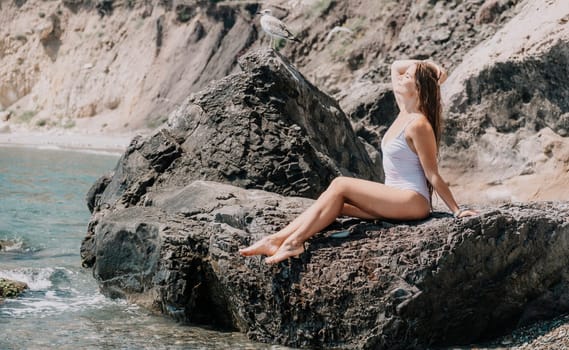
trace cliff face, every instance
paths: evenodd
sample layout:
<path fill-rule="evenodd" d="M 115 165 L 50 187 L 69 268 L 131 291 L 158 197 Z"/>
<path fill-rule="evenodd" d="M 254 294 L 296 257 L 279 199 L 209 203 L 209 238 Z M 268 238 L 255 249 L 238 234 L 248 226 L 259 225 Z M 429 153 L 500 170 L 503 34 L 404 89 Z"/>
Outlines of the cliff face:
<path fill-rule="evenodd" d="M 256 37 L 256 31 L 250 22 L 251 14 L 255 7 L 232 7 L 216 6 L 208 1 L 195 3 L 181 8 L 168 2 L 106 2 L 105 8 L 100 1 L 45 1 L 3 2 L 0 21 L 3 35 L 0 44 L 1 69 L 0 104 L 2 108 L 11 112 L 12 127 L 26 125 L 39 129 L 60 128 L 96 132 L 114 132 L 153 128 L 165 122 L 169 113 L 191 92 L 200 89 L 213 79 L 222 78 L 233 70 L 237 54 L 250 46 Z"/>
<path fill-rule="evenodd" d="M 0 60 L 0 108 L 10 113 L 12 130 L 23 126 L 42 129 L 57 128 L 109 132 L 153 128 L 165 122 L 169 113 L 190 93 L 199 90 L 212 80 L 221 78 L 236 69 L 236 59 L 246 51 L 268 44 L 268 38 L 260 30 L 254 14 L 261 6 L 273 8 L 277 16 L 282 17 L 305 43 L 298 45 L 287 45 L 281 50 L 305 75 L 328 93 L 344 91 L 361 77 L 374 82 L 386 82 L 389 62 L 400 56 L 438 59 L 451 68 L 459 64 L 467 50 L 491 34 L 517 12 L 516 1 L 503 1 L 489 10 L 491 14 L 481 17 L 487 4 L 481 1 L 433 3 L 429 1 L 381 1 L 289 0 L 253 2 L 243 5 L 236 1 L 102 1 L 86 0 L 49 2 L 29 0 L 25 1 L 3 1 L 0 16 Z M 336 26 L 352 31 L 333 31 Z"/>
<path fill-rule="evenodd" d="M 569 198 L 568 181 L 569 163 L 568 122 L 569 118 L 568 87 L 565 81 L 569 73 L 567 63 L 569 58 L 569 6 L 562 2 L 536 2 L 525 3 L 520 13 L 492 37 L 472 50 L 456 68 L 443 87 L 448 113 L 446 133 L 448 147 L 442 157 L 445 166 L 461 169 L 450 181 L 475 184 L 470 190 L 469 198 L 473 198 L 477 192 L 486 194 L 477 200 L 497 201 Z M 465 187 L 459 186 L 456 191 L 460 191 Z"/>

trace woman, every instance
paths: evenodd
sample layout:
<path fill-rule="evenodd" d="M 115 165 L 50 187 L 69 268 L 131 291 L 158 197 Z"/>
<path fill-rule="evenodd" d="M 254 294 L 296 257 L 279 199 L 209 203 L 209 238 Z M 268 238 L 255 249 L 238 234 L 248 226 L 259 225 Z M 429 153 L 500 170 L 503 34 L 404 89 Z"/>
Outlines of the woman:
<path fill-rule="evenodd" d="M 391 74 L 393 89 L 400 112 L 385 134 L 382 140 L 383 163 L 385 174 L 385 184 L 355 178 L 343 177 L 336 178 L 314 204 L 282 230 L 266 237 L 239 252 L 244 256 L 266 255 L 265 263 L 274 264 L 304 252 L 304 242 L 309 238 L 329 225 L 339 216 L 343 215 L 367 219 L 419 220 L 428 217 L 431 211 L 431 198 L 433 190 L 437 192 L 456 218 L 475 215 L 476 211 L 460 209 L 447 185 L 438 172 L 437 156 L 441 133 L 441 107 L 440 86 L 446 79 L 446 72 L 433 62 L 410 60 L 402 60 L 392 63 Z"/>

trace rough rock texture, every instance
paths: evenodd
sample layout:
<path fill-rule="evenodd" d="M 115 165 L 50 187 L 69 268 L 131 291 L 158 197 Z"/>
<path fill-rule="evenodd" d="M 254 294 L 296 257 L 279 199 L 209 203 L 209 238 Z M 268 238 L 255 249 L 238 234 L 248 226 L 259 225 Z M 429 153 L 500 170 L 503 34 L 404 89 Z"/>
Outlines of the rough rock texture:
<path fill-rule="evenodd" d="M 22 293 L 22 292 L 28 288 L 27 284 L 23 282 L 14 281 L 0 278 L 0 305 L 5 298 L 11 298 L 16 297 Z"/>
<path fill-rule="evenodd" d="M 287 195 L 314 197 L 320 194 L 334 177 L 342 174 L 380 181 L 382 176 L 381 168 L 373 164 L 364 147 L 355 135 L 348 120 L 335 101 L 314 87 L 282 57 L 270 50 L 259 50 L 242 57 L 240 61 L 243 71 L 221 79 L 199 93 L 193 95 L 170 117 L 169 126 L 146 138 L 135 138 L 121 159 L 113 177 L 97 202 L 114 206 L 119 197 L 122 205 L 130 205 L 145 201 L 144 196 L 147 192 L 162 191 L 173 186 L 182 186 L 192 179 L 206 179 L 234 184 L 246 188 L 257 188 Z M 90 197 L 102 190 L 94 190 Z"/>
<path fill-rule="evenodd" d="M 292 259 L 275 266 L 268 266 L 259 258 L 243 258 L 237 253 L 238 249 L 283 226 L 309 204 L 310 200 L 279 195 L 257 190 L 248 190 L 211 182 L 196 181 L 175 191 L 151 195 L 151 205 L 107 212 L 101 209 L 89 253 L 95 257 L 93 271 L 104 293 L 111 296 L 120 296 L 160 310 L 180 320 L 243 331 L 253 339 L 299 347 L 373 349 L 422 348 L 428 345 L 443 345 L 467 343 L 505 333 L 516 326 L 569 312 L 569 271 L 566 262 L 569 257 L 569 203 L 551 203 L 513 204 L 486 210 L 478 217 L 456 220 L 445 214 L 435 214 L 430 220 L 410 223 L 396 223 L 350 220 L 339 221 L 325 232 L 307 242 L 300 259 Z M 347 228 L 352 234 L 346 239 L 331 238 L 328 233 Z"/>
<path fill-rule="evenodd" d="M 459 221 L 439 212 L 423 222 L 395 223 L 342 219 L 306 244 L 305 254 L 275 266 L 267 266 L 261 258 L 242 258 L 237 250 L 283 227 L 312 203 L 310 199 L 289 196 L 293 194 L 308 194 L 303 189 L 323 189 L 333 175 L 350 166 L 367 175 L 375 169 L 336 103 L 311 85 L 286 60 L 271 51 L 256 51 L 240 59 L 243 72 L 232 75 L 191 96 L 169 119 L 169 126 L 146 138 L 136 138 L 124 154 L 111 178 L 103 176 L 88 193 L 87 201 L 94 212 L 81 251 L 84 266 L 91 267 L 102 291 L 109 296 L 125 298 L 183 321 L 242 331 L 253 339 L 299 347 L 393 349 L 469 343 L 504 334 L 515 327 L 569 312 L 567 256 L 569 249 L 569 203 L 513 204 L 483 211 L 481 216 Z M 300 164 L 307 169 L 280 183 L 272 178 L 275 161 L 286 172 L 290 164 Z M 331 238 L 331 232 L 347 229 L 352 233 L 347 239 Z M 351 147 L 350 158 L 343 158 L 339 150 Z M 327 171 L 329 175 L 311 178 L 311 174 Z M 306 145 L 296 154 L 294 144 Z M 361 154 L 357 163 L 350 163 L 355 154 Z M 302 157 L 303 161 L 291 160 L 291 156 Z"/>
<path fill-rule="evenodd" d="M 87 205 L 95 214 L 89 223 L 88 234 L 82 245 L 83 265 L 90 266 L 95 262 L 92 247 L 96 229 L 102 213 L 135 205 L 142 206 L 152 205 L 153 193 L 167 193 L 186 184 L 191 180 L 204 179 L 234 184 L 246 188 L 256 188 L 291 196 L 317 197 L 325 189 L 333 178 L 340 175 L 358 176 L 377 181 L 381 180 L 382 171 L 369 157 L 364 146 L 355 135 L 348 120 L 334 100 L 314 87 L 282 57 L 270 50 L 259 50 L 244 56 L 240 61 L 244 71 L 230 76 L 193 95 L 176 111 L 170 116 L 169 125 L 150 136 L 135 138 L 119 161 L 113 174 L 101 177 L 87 193 Z"/>
<path fill-rule="evenodd" d="M 335 96 L 344 103 L 342 106 L 348 115 L 358 136 L 374 147 L 377 151 L 381 149 L 381 140 L 387 129 L 397 116 L 399 112 L 392 89 L 391 84 L 380 84 L 367 81 L 361 81 L 353 85 L 351 90 L 340 92 Z"/>
<path fill-rule="evenodd" d="M 469 201 L 476 197 L 478 201 L 522 201 L 538 199 L 568 198 L 569 147 L 568 136 L 569 105 L 567 98 L 569 91 L 565 80 L 569 73 L 567 66 L 569 58 L 569 8 L 566 3 L 553 1 L 543 2 L 527 2 L 518 14 L 490 39 L 473 49 L 456 68 L 443 86 L 443 94 L 448 111 L 447 124 L 444 141 L 447 147 L 443 150 L 443 167 L 454 169 L 455 177 L 449 177 L 450 182 L 463 184 L 456 188 L 456 192 L 470 192 Z M 536 20 L 535 13 L 550 20 L 544 22 Z"/>

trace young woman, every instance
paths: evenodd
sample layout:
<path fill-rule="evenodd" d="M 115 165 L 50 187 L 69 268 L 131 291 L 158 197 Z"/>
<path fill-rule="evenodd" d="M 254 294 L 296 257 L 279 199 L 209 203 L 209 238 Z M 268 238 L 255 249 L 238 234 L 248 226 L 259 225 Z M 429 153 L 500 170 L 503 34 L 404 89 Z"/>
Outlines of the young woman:
<path fill-rule="evenodd" d="M 438 172 L 437 156 L 441 132 L 441 105 L 440 86 L 446 79 L 446 72 L 433 62 L 410 60 L 402 60 L 392 63 L 391 74 L 393 89 L 400 112 L 382 139 L 383 164 L 385 175 L 385 184 L 355 178 L 339 177 L 333 180 L 325 192 L 304 212 L 282 230 L 266 237 L 246 248 L 239 250 L 242 256 L 266 255 L 265 263 L 274 264 L 304 252 L 304 242 L 309 238 L 331 224 L 337 217 L 342 215 L 368 219 L 416 220 L 428 217 L 431 211 L 431 198 L 433 190 L 437 192 L 456 218 L 475 215 L 476 211 L 460 209 L 447 185 Z"/>

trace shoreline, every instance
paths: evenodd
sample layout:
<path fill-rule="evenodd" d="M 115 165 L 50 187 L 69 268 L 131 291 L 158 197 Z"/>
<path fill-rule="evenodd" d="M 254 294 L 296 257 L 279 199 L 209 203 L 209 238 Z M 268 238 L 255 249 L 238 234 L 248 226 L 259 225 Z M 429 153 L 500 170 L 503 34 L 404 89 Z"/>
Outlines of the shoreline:
<path fill-rule="evenodd" d="M 105 135 L 101 134 L 70 133 L 64 132 L 45 132 L 17 131 L 19 132 L 0 133 L 0 147 L 16 147 L 40 149 L 51 150 L 61 150 L 114 155 L 121 155 L 126 149 L 134 137 L 140 133 L 133 132 L 128 134 Z"/>

